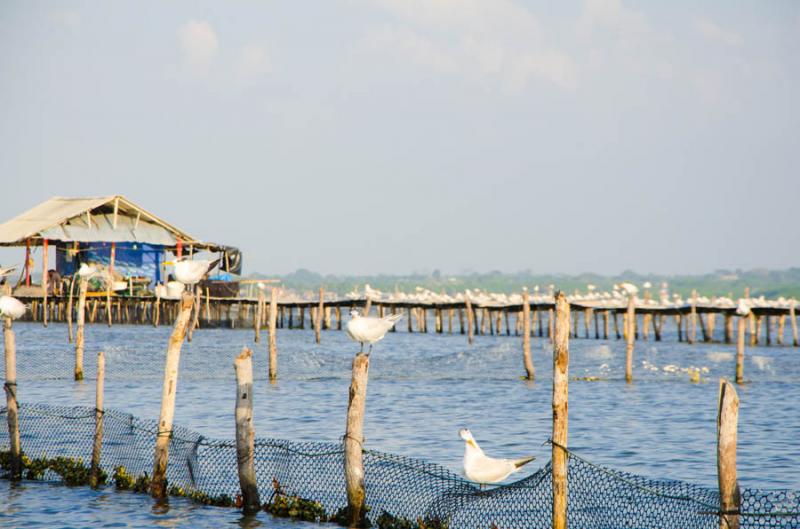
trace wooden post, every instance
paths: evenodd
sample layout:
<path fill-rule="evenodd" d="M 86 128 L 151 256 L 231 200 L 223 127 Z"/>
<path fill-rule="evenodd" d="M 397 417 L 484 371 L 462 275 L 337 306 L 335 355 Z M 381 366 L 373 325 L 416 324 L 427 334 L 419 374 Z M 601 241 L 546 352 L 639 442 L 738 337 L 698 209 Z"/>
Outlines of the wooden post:
<path fill-rule="evenodd" d="M 155 446 L 154 463 L 150 489 L 151 495 L 158 499 L 167 497 L 166 476 L 168 457 L 169 443 L 172 435 L 172 431 L 180 354 L 195 301 L 194 296 L 188 292 L 183 292 L 180 304 L 180 311 L 175 323 L 170 339 L 166 356 L 159 423 Z"/>
<path fill-rule="evenodd" d="M 265 301 L 263 291 L 259 289 L 256 309 L 254 317 L 254 342 L 259 344 L 260 340 L 260 332 L 263 319 L 263 313 Z"/>
<path fill-rule="evenodd" d="M 41 286 L 42 286 L 43 313 L 42 318 L 43 326 L 48 327 L 48 252 L 48 239 L 43 239 L 43 249 L 42 262 L 43 266 Z"/>
<path fill-rule="evenodd" d="M 530 342 L 531 329 L 530 328 L 530 312 L 529 293 L 527 287 L 523 288 L 522 301 L 522 315 L 523 320 L 522 324 L 523 346 L 523 354 L 524 366 L 526 374 L 525 378 L 528 380 L 534 380 L 534 375 L 535 375 L 533 362 L 531 357 Z"/>
<path fill-rule="evenodd" d="M 719 529 L 739 529 L 740 492 L 737 480 L 736 460 L 738 416 L 739 400 L 734 386 L 724 379 L 720 379 L 718 406 L 717 429 L 717 457 L 718 479 L 721 513 L 719 523 Z"/>
<path fill-rule="evenodd" d="M 103 436 L 104 408 L 103 400 L 104 386 L 105 362 L 104 353 L 99 351 L 97 361 L 96 395 L 95 416 L 95 428 L 94 439 L 91 462 L 91 468 L 90 483 L 92 488 L 96 488 L 99 483 L 101 453 Z"/>
<path fill-rule="evenodd" d="M 106 304 L 107 324 L 110 328 L 112 325 L 112 318 L 111 295 L 114 278 L 114 268 L 116 248 L 116 243 L 112 242 L 111 244 L 109 260 L 109 267 L 106 282 Z M 132 296 L 132 291 L 130 293 Z"/>
<path fill-rule="evenodd" d="M 321 331 L 323 323 L 324 313 L 324 288 L 320 286 L 319 291 L 319 302 L 316 313 L 315 324 L 315 338 L 317 344 L 321 343 Z"/>
<path fill-rule="evenodd" d="M 796 315 L 796 300 L 792 299 L 790 303 L 789 316 L 792 329 L 793 337 L 793 346 L 797 347 L 799 345 L 798 328 L 797 320 Z"/>
<path fill-rule="evenodd" d="M 697 291 L 693 289 L 691 298 L 690 307 L 689 328 L 687 334 L 687 340 L 689 344 L 694 344 L 696 339 L 697 321 L 696 305 L 697 301 Z"/>
<path fill-rule="evenodd" d="M 84 333 L 86 306 L 86 297 L 88 286 L 88 279 L 81 277 L 79 287 L 78 309 L 77 320 L 77 326 L 75 346 L 75 355 L 74 378 L 77 381 L 83 380 L 83 366 L 84 344 Z"/>
<path fill-rule="evenodd" d="M 554 329 L 555 325 L 554 316 L 554 308 L 548 308 L 548 336 L 550 343 L 554 343 Z M 567 333 L 569 330 L 569 322 L 567 319 Z"/>
<path fill-rule="evenodd" d="M 277 314 L 277 288 L 273 287 L 271 290 L 269 320 L 269 339 L 268 343 L 269 349 L 269 363 L 268 372 L 269 380 L 273 381 L 277 379 L 277 338 L 276 334 Z"/>
<path fill-rule="evenodd" d="M 785 323 L 786 315 L 782 315 L 778 316 L 778 326 L 776 340 L 777 345 L 783 345 L 784 339 Z"/>
<path fill-rule="evenodd" d="M 616 310 L 612 311 L 613 317 L 613 323 L 616 339 L 618 340 L 621 338 L 618 320 L 618 314 Z"/>
<path fill-rule="evenodd" d="M 353 528 L 361 526 L 365 499 L 364 472 L 362 456 L 363 444 L 363 423 L 365 411 L 366 393 L 368 380 L 369 356 L 360 353 L 355 356 L 352 365 L 352 379 L 349 391 L 349 397 L 344 445 L 344 454 L 346 489 L 348 501 L 348 527 Z"/>
<path fill-rule="evenodd" d="M 76 280 L 78 276 L 74 274 L 70 281 L 70 287 L 68 297 L 67 311 L 66 315 L 68 328 L 68 343 L 73 343 L 74 336 L 73 335 L 74 330 L 73 329 L 73 301 L 74 285 Z"/>
<path fill-rule="evenodd" d="M 474 341 L 474 335 L 473 324 L 474 316 L 471 301 L 468 294 L 465 294 L 465 299 L 467 323 L 467 330 L 468 344 L 472 345 Z"/>
<path fill-rule="evenodd" d="M 195 296 L 193 297 L 194 303 L 193 308 L 193 312 L 191 320 L 191 324 L 189 325 L 187 338 L 188 342 L 192 342 L 194 330 L 199 326 L 199 315 L 201 308 L 201 288 L 198 283 L 195 287 Z"/>
<path fill-rule="evenodd" d="M 707 337 L 705 337 L 706 341 L 713 342 L 714 338 L 714 333 L 716 325 L 716 313 L 710 311 L 707 315 Z"/>
<path fill-rule="evenodd" d="M 234 362 L 234 366 L 237 386 L 235 412 L 237 464 L 238 475 L 243 502 L 243 511 L 247 514 L 254 513 L 260 510 L 260 500 L 257 485 L 254 463 L 254 448 L 255 432 L 253 422 L 253 386 L 252 351 L 245 347 Z"/>
<path fill-rule="evenodd" d="M 5 372 L 5 382 L 4 386 L 6 397 L 6 410 L 8 431 L 10 443 L 10 479 L 15 480 L 21 479 L 22 471 L 21 449 L 18 416 L 18 406 L 16 394 L 17 387 L 16 376 L 16 359 L 15 336 L 13 331 L 11 318 L 5 317 L 3 322 L 4 332 Z M 6 284 L 4 290 L 10 294 L 10 285 Z"/>
<path fill-rule="evenodd" d="M 552 464 L 552 488 L 553 492 L 552 511 L 552 529 L 567 529 L 567 497 L 568 483 L 567 479 L 568 461 L 568 455 L 565 450 L 568 440 L 568 383 L 570 308 L 564 293 L 559 291 L 556 295 L 556 314 L 553 361 L 553 380 L 552 409 L 553 413 L 552 434 L 553 445 L 551 458 Z"/>
<path fill-rule="evenodd" d="M 464 315 L 465 309 L 459 308 L 458 311 L 460 334 L 465 334 L 466 330 L 465 331 L 465 326 Z"/>
<path fill-rule="evenodd" d="M 609 336 L 609 310 L 604 310 L 603 313 L 603 340 L 607 340 Z"/>
<path fill-rule="evenodd" d="M 743 384 L 743 368 L 745 344 L 745 326 L 748 316 L 742 316 L 738 318 L 737 352 L 735 380 L 737 384 Z"/>
<path fill-rule="evenodd" d="M 633 382 L 632 381 L 633 349 L 634 349 L 636 316 L 635 311 L 635 299 L 633 295 L 630 295 L 628 300 L 627 313 L 627 326 L 626 349 L 626 373 L 625 377 L 627 383 Z"/>
<path fill-rule="evenodd" d="M 728 344 L 732 343 L 733 329 L 733 315 L 729 312 L 725 312 L 724 317 L 724 343 Z"/>

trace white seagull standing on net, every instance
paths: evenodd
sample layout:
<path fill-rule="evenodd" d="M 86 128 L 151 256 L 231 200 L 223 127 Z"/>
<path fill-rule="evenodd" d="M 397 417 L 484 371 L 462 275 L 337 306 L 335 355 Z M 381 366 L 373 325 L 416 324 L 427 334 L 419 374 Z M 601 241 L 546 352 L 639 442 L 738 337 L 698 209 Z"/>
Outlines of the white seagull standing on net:
<path fill-rule="evenodd" d="M 165 262 L 164 264 L 174 264 L 175 277 L 177 281 L 185 285 L 192 286 L 196 284 L 212 269 L 219 263 L 220 258 L 213 261 L 207 260 L 190 260 L 185 259 L 172 262 Z"/>
<path fill-rule="evenodd" d="M 0 317 L 16 320 L 24 315 L 26 311 L 26 306 L 17 299 L 11 296 L 4 296 L 6 295 L 0 297 Z"/>
<path fill-rule="evenodd" d="M 364 317 L 355 309 L 350 311 L 351 319 L 346 326 L 346 334 L 354 341 L 361 343 L 361 349 L 358 353 L 363 353 L 364 343 L 369 343 L 370 345 L 367 355 L 371 354 L 372 345 L 384 338 L 385 334 L 402 318 L 402 314 L 390 314 L 381 318 L 375 317 Z"/>
<path fill-rule="evenodd" d="M 518 471 L 525 465 L 536 458 L 531 456 L 515 459 L 497 459 L 486 456 L 468 429 L 461 429 L 458 434 L 466 442 L 463 463 L 464 474 L 468 479 L 481 485 L 498 483 L 504 480 L 510 475 Z"/>

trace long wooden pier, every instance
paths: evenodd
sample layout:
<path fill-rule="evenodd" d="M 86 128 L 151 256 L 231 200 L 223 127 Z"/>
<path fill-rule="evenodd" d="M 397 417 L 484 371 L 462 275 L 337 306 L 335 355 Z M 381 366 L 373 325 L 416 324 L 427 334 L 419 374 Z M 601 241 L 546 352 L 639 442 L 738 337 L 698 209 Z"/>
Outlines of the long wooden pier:
<path fill-rule="evenodd" d="M 345 314 L 353 307 L 379 315 L 404 312 L 406 322 L 401 324 L 408 332 L 469 334 L 472 328 L 477 335 L 520 335 L 523 328 L 523 305 L 519 303 L 484 302 L 479 300 L 436 302 L 375 300 L 363 297 L 355 299 L 291 299 L 277 300 L 277 328 L 299 329 L 314 328 L 321 312 L 319 328 L 341 330 Z M 633 330 L 635 339 L 660 341 L 664 335 L 665 323 L 673 321 L 679 341 L 734 343 L 733 323 L 737 307 L 692 302 L 676 306 L 662 306 L 647 300 L 636 300 Z M 124 324 L 157 325 L 172 324 L 179 311 L 179 300 L 161 299 L 151 296 L 108 296 L 104 293 L 93 293 L 87 298 L 85 306 L 85 321 L 91 324 Z M 617 300 L 583 301 L 569 301 L 571 315 L 570 332 L 572 338 L 623 339 L 627 330 L 627 304 Z M 263 302 L 263 298 L 222 298 L 200 295 L 198 308 L 198 327 L 265 328 L 269 320 L 269 304 Z M 748 317 L 749 341 L 751 345 L 798 345 L 798 328 L 795 304 L 791 302 L 751 306 Z M 48 322 L 76 321 L 77 303 L 70 304 L 67 295 L 47 297 L 18 297 L 31 308 L 25 318 L 29 321 Z M 551 337 L 555 304 L 540 296 L 529 301 L 530 327 L 532 336 Z M 791 329 L 791 340 L 784 340 L 787 324 Z M 722 319 L 721 326 L 716 325 L 718 316 Z"/>

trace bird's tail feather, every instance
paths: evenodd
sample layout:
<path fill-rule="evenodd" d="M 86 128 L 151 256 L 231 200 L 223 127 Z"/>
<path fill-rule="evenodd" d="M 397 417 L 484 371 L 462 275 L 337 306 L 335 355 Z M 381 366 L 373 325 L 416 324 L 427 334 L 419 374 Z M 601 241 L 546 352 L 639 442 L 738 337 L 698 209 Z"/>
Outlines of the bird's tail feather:
<path fill-rule="evenodd" d="M 534 460 L 536 458 L 532 456 L 528 456 L 530 457 L 526 457 L 518 459 L 514 461 L 515 468 L 519 468 Z"/>
<path fill-rule="evenodd" d="M 384 320 L 391 323 L 392 324 L 394 324 L 401 319 L 402 319 L 403 315 L 402 313 L 398 313 L 396 314 L 391 314 L 384 316 Z"/>

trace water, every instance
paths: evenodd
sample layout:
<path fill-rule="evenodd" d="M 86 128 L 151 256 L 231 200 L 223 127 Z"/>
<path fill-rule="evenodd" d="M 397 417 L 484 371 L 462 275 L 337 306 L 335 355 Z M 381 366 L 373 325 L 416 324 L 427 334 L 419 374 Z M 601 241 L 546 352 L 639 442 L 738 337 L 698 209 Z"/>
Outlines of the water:
<path fill-rule="evenodd" d="M 549 446 L 543 446 L 551 430 L 551 344 L 537 337 L 531 341 L 537 382 L 523 382 L 520 337 L 478 336 L 471 348 L 463 335 L 409 334 L 398 331 L 377 344 L 371 359 L 365 428 L 366 447 L 426 459 L 459 471 L 463 445 L 456 431 L 468 426 L 488 454 L 500 456 L 537 455 L 532 470 L 549 459 Z M 663 342 L 637 342 L 633 385 L 624 383 L 625 347 L 623 341 L 572 340 L 570 348 L 570 376 L 597 379 L 570 381 L 570 447 L 593 462 L 655 478 L 671 478 L 716 487 L 715 437 L 718 378 L 734 374 L 735 347 L 718 344 L 678 344 L 670 333 Z M 338 441 L 343 433 L 352 355 L 358 348 L 339 331 L 323 332 L 322 345 L 315 344 L 312 331 L 279 330 L 279 382 L 267 383 L 266 340 L 253 345 L 253 330 L 202 329 L 183 347 L 175 422 L 210 437 L 232 438 L 234 395 L 233 360 L 243 346 L 254 347 L 255 393 L 255 426 L 257 435 L 292 439 Z M 158 416 L 164 355 L 170 328 L 87 326 L 86 381 L 72 382 L 73 354 L 63 325 L 16 324 L 20 402 L 94 406 L 94 361 L 97 350 L 105 350 L 107 366 L 105 406 L 155 420 Z M 800 392 L 800 369 L 796 347 L 757 347 L 746 350 L 745 385 L 737 387 L 740 397 L 738 468 L 742 487 L 800 489 L 800 415 L 795 408 Z M 68 519 L 68 526 L 151 527 L 212 527 L 260 524 L 271 527 L 287 523 L 264 514 L 245 520 L 235 510 L 203 507 L 172 499 L 168 509 L 155 509 L 150 498 L 106 489 L 99 492 L 41 483 L 10 484 L 0 480 L 0 526 L 56 526 Z M 691 383 L 688 369 L 701 369 L 701 383 Z"/>

